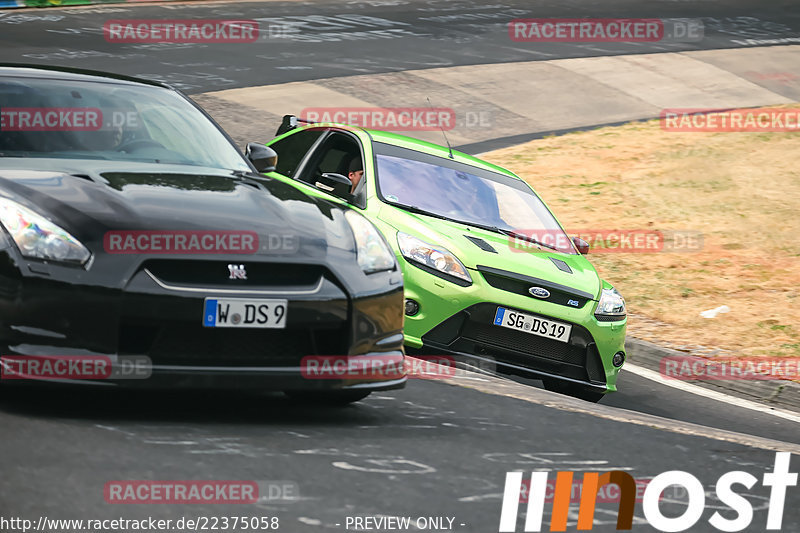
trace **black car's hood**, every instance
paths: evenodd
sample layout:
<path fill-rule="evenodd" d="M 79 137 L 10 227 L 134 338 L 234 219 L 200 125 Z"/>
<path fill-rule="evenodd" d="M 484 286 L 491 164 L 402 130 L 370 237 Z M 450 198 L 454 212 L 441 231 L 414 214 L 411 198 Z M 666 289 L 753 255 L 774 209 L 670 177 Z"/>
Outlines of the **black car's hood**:
<path fill-rule="evenodd" d="M 103 246 L 103 236 L 109 231 L 237 231 L 257 233 L 262 247 L 268 247 L 270 237 L 291 235 L 297 239 L 299 255 L 323 256 L 328 245 L 352 249 L 352 236 L 335 212 L 341 210 L 330 203 L 312 198 L 283 183 L 258 176 L 237 176 L 223 171 L 198 167 L 118 164 L 92 161 L 90 171 L 76 161 L 62 161 L 64 167 L 58 170 L 46 170 L 54 160 L 16 160 L 6 160 L 0 166 L 0 193 L 45 216 L 69 232 L 94 252 Z"/>

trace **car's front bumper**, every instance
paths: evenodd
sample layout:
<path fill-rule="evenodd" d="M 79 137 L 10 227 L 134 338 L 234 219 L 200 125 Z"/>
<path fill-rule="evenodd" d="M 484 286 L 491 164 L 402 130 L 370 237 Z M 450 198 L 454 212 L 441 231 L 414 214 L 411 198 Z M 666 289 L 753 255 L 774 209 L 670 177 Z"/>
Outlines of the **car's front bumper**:
<path fill-rule="evenodd" d="M 420 303 L 419 313 L 405 318 L 405 344 L 416 352 L 450 353 L 470 358 L 480 363 L 493 365 L 499 373 L 530 374 L 547 379 L 556 379 L 577 383 L 587 389 L 605 392 L 615 391 L 619 369 L 612 364 L 613 355 L 625 349 L 626 319 L 609 322 L 599 320 L 592 314 L 597 301 L 587 300 L 579 309 L 499 289 L 489 285 L 479 271 L 469 270 L 474 282 L 465 288 L 405 263 L 406 296 Z M 572 333 L 567 343 L 493 325 L 497 307 L 504 307 L 572 324 Z"/>
<path fill-rule="evenodd" d="M 306 379 L 302 372 L 302 359 L 309 356 L 344 356 L 365 355 L 392 358 L 403 357 L 402 314 L 403 289 L 399 272 L 393 274 L 397 282 L 353 296 L 328 271 L 309 286 L 274 287 L 270 290 L 246 288 L 231 294 L 230 290 L 175 285 L 141 268 L 121 289 L 68 281 L 75 269 L 51 268 L 50 276 L 21 275 L 8 269 L 0 273 L 0 356 L 42 360 L 55 357 L 87 358 L 101 357 L 114 363 L 126 359 L 145 358 L 148 371 L 92 378 L 28 375 L 23 379 L 3 379 L 2 384 L 24 384 L 33 381 L 152 388 L 180 387 L 281 390 L 359 389 L 380 390 L 403 387 L 404 376 L 366 376 L 362 379 Z M 288 300 L 286 329 L 206 328 L 202 322 L 205 298 L 272 298 Z"/>

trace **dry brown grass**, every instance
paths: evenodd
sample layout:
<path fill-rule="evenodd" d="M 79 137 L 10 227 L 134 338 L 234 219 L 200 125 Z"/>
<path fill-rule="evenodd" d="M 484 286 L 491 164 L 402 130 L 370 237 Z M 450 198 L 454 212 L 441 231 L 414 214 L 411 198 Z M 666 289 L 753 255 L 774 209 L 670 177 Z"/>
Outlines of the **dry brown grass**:
<path fill-rule="evenodd" d="M 547 202 L 567 229 L 607 229 L 689 230 L 703 232 L 703 250 L 692 253 L 607 253 L 588 256 L 604 278 L 615 284 L 629 302 L 629 335 L 688 351 L 702 352 L 715 348 L 741 355 L 800 356 L 800 149 L 800 133 L 675 133 L 662 131 L 657 120 L 547 138 L 482 155 L 485 159 L 510 169 L 528 181 Z M 732 311 L 709 320 L 699 316 L 700 311 L 727 305 Z"/>

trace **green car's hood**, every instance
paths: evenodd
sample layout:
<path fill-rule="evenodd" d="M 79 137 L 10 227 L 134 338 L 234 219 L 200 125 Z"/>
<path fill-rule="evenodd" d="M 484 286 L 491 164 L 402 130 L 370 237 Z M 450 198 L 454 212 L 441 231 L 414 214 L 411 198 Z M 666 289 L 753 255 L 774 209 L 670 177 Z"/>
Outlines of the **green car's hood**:
<path fill-rule="evenodd" d="M 415 214 L 384 204 L 379 213 L 380 220 L 400 231 L 413 235 L 431 244 L 441 246 L 454 254 L 469 269 L 475 270 L 479 266 L 485 266 L 517 273 L 546 280 L 592 294 L 595 299 L 600 295 L 601 281 L 593 265 L 581 254 L 571 255 L 539 248 L 533 245 L 515 249 L 512 237 L 462 224 L 424 215 Z M 551 258 L 559 259 L 568 265 L 572 273 L 561 270 Z M 481 241 L 488 244 L 495 252 L 483 250 Z M 477 243 L 467 237 L 479 240 Z"/>

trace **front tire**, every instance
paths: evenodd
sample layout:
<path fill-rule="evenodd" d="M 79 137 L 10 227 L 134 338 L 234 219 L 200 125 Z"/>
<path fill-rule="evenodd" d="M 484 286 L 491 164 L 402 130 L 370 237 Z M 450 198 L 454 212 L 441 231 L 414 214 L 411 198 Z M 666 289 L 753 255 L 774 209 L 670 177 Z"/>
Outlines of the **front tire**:
<path fill-rule="evenodd" d="M 371 391 L 355 390 L 333 391 L 291 391 L 283 391 L 291 399 L 298 402 L 323 406 L 330 406 L 339 407 L 360 401 L 370 395 Z"/>
<path fill-rule="evenodd" d="M 606 394 L 587 390 L 581 386 L 573 383 L 559 380 L 543 380 L 543 383 L 546 390 L 578 398 L 589 402 L 596 403 L 600 401 Z"/>

